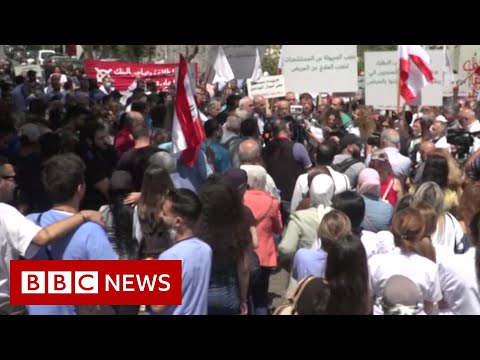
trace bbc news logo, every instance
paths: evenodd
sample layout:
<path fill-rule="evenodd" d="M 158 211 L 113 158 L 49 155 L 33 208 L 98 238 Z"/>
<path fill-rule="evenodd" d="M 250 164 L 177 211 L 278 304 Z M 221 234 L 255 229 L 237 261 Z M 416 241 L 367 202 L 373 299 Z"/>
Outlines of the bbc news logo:
<path fill-rule="evenodd" d="M 180 305 L 182 300 L 182 286 L 181 261 L 177 260 L 136 261 L 110 260 L 97 261 L 83 260 L 78 261 L 62 260 L 23 261 L 14 260 L 10 261 L 10 303 L 14 305 L 141 305 L 145 304 L 162 305 Z"/>

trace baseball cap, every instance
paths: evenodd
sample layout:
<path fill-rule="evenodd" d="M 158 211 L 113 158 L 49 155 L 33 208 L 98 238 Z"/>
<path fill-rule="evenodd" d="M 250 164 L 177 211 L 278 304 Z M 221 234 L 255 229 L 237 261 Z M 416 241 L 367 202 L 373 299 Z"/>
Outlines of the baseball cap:
<path fill-rule="evenodd" d="M 357 144 L 355 145 L 361 146 L 365 143 L 364 142 L 361 138 L 354 134 L 346 134 L 340 141 L 340 150 L 342 150 L 349 146 L 350 145 Z"/>
<path fill-rule="evenodd" d="M 448 122 L 446 118 L 442 115 L 440 115 L 436 117 L 435 120 L 436 121 L 437 121 L 441 122 L 446 123 Z"/>

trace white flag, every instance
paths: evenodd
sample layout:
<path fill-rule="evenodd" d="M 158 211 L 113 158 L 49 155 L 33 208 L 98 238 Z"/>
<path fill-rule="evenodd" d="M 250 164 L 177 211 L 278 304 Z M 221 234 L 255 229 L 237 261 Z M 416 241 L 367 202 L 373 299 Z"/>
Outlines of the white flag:
<path fill-rule="evenodd" d="M 455 76 L 452 69 L 448 55 L 447 51 L 447 47 L 445 44 L 443 47 L 444 64 L 442 74 L 442 82 L 443 86 L 448 86 L 455 82 Z"/>
<path fill-rule="evenodd" d="M 215 76 L 212 82 L 212 85 L 221 81 L 228 82 L 235 78 L 235 77 L 230 65 L 222 47 L 219 46 L 215 62 L 214 64 Z"/>
<path fill-rule="evenodd" d="M 261 61 L 258 48 L 256 48 L 256 56 L 255 63 L 252 76 L 251 75 L 251 80 L 252 82 L 256 82 L 260 80 L 263 75 L 262 67 L 261 65 Z"/>

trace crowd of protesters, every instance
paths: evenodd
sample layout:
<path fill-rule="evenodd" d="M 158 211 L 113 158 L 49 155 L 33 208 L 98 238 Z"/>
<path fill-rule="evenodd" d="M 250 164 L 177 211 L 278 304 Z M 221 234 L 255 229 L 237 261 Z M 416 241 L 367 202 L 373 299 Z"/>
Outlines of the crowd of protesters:
<path fill-rule="evenodd" d="M 0 79 L 0 245 L 3 256 L 0 260 L 0 313 L 57 314 L 81 314 L 78 307 L 33 305 L 22 308 L 9 305 L 8 269 L 10 259 L 101 260 L 182 260 L 182 305 L 111 306 L 115 314 L 179 314 L 268 315 L 273 311 L 268 288 L 271 276 L 283 268 L 291 275 L 284 295 L 288 298 L 300 281 L 310 276 L 322 278 L 308 294 L 316 305 L 303 312 L 313 314 L 480 314 L 478 282 L 480 269 L 480 141 L 476 136 L 480 128 L 473 104 L 460 100 L 442 108 L 423 107 L 384 112 L 365 105 L 362 96 L 347 99 L 329 94 L 287 93 L 284 97 L 266 100 L 263 96 L 251 97 L 234 79 L 221 89 L 198 81 L 194 95 L 206 138 L 192 168 L 171 154 L 175 88 L 160 92 L 153 81 L 138 76 L 126 94 L 117 91 L 113 80 L 106 77 L 101 85 L 76 68 L 54 68 L 46 74 L 44 87 L 32 71 L 15 77 L 13 86 Z M 302 113 L 291 113 L 292 105 L 301 105 Z"/>

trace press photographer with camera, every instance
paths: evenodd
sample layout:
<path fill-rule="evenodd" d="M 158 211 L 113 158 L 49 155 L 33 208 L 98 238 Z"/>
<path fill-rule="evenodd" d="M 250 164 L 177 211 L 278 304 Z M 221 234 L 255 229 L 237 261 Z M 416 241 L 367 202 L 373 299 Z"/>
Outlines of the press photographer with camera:
<path fill-rule="evenodd" d="M 467 175 L 476 179 L 478 177 L 474 172 L 475 168 L 473 166 L 474 162 L 480 157 L 480 122 L 473 111 L 469 109 L 465 109 L 460 112 L 460 121 L 463 129 L 450 129 L 447 133 L 447 140 L 449 144 L 454 145 L 454 152 L 457 161 L 460 165 L 464 165 L 464 170 Z"/>

